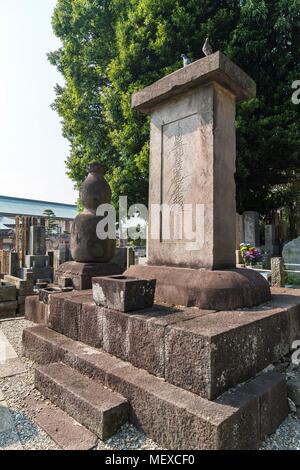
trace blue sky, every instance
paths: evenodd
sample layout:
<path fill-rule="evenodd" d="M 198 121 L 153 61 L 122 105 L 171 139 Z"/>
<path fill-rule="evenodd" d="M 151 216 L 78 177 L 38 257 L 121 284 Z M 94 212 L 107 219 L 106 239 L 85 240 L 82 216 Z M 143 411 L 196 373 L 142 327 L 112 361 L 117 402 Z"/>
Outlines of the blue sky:
<path fill-rule="evenodd" d="M 57 0 L 0 0 L 0 162 L 0 195 L 39 199 L 61 202 L 74 203 L 78 195 L 73 189 L 73 184 L 66 175 L 65 160 L 68 154 L 68 143 L 61 135 L 60 117 L 50 107 L 54 97 L 54 87 L 56 83 L 62 83 L 62 78 L 53 66 L 48 63 L 46 53 L 59 47 L 59 42 L 52 32 L 51 17 Z"/>

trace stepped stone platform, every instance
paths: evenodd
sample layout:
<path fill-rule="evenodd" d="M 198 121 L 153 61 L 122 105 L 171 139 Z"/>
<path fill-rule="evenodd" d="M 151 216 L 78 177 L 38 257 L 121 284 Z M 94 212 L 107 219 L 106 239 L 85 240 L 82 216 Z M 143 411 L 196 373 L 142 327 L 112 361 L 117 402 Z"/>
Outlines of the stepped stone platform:
<path fill-rule="evenodd" d="M 208 399 L 214 399 L 227 390 L 252 377 L 270 364 L 288 353 L 292 342 L 300 336 L 300 291 L 296 290 L 273 289 L 272 300 L 256 308 L 231 311 L 211 311 L 195 308 L 171 307 L 164 305 L 155 305 L 151 308 L 128 313 L 96 306 L 93 300 L 91 291 L 77 291 L 50 296 L 47 325 L 52 329 L 68 337 L 105 351 L 176 385 Z"/>
<path fill-rule="evenodd" d="M 73 369 L 79 383 L 87 377 L 95 383 L 100 383 L 127 399 L 130 405 L 129 420 L 148 434 L 151 438 L 164 447 L 170 449 L 255 449 L 261 440 L 274 431 L 287 414 L 286 384 L 283 375 L 275 372 L 265 373 L 219 397 L 214 401 L 210 401 L 195 394 L 173 385 L 101 350 L 89 347 L 82 343 L 73 340 L 44 326 L 37 326 L 24 331 L 24 354 L 39 364 L 62 363 Z M 63 365 L 51 364 L 53 365 L 37 369 L 36 385 L 45 395 L 53 398 L 57 396 L 53 384 L 55 372 Z M 79 406 L 76 410 L 76 420 L 87 423 L 86 411 Z M 62 384 L 60 391 L 64 396 L 68 393 L 67 384 Z M 48 379 L 50 369 L 52 380 Z M 79 380 L 78 372 L 81 376 Z"/>
<path fill-rule="evenodd" d="M 288 413 L 285 376 L 276 372 L 262 373 L 263 369 L 289 352 L 292 342 L 300 336 L 300 290 L 272 289 L 272 300 L 258 307 L 231 311 L 212 311 L 155 304 L 152 308 L 127 313 L 96 306 L 91 291 L 76 291 L 49 296 L 46 324 L 25 330 L 23 338 L 24 354 L 43 367 L 38 367 L 36 374 L 36 386 L 39 390 L 80 422 L 91 429 L 93 421 L 93 406 L 86 408 L 85 402 L 88 398 L 83 390 L 93 389 L 95 384 L 106 387 L 108 395 L 112 392 L 119 394 L 129 407 L 128 420 L 141 428 L 161 446 L 171 449 L 255 449 L 259 442 L 275 430 Z M 104 407 L 101 403 L 103 391 L 95 394 L 99 399 L 99 417 Z M 91 380 L 84 386 L 80 385 L 76 392 L 73 386 L 73 378 L 79 385 Z M 96 433 L 105 435 L 105 429 Z M 118 418 L 119 425 L 123 420 Z"/>

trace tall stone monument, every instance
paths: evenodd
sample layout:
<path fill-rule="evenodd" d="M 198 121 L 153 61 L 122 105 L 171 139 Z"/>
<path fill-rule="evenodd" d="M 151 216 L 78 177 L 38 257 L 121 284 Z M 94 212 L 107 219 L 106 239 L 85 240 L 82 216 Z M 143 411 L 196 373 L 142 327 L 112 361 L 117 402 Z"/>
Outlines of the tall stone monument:
<path fill-rule="evenodd" d="M 102 204 L 108 204 L 111 200 L 111 191 L 109 186 L 104 177 L 102 167 L 96 163 L 90 166 L 89 173 L 82 185 L 80 189 L 79 197 L 84 209 L 75 219 L 72 225 L 71 236 L 71 254 L 74 261 L 64 263 L 56 270 L 55 277 L 55 283 L 61 283 L 64 279 L 69 278 L 74 288 L 78 290 L 90 289 L 92 285 L 91 281 L 92 277 L 120 274 L 122 270 L 120 267 L 111 261 L 115 253 L 115 239 L 102 239 L 98 238 L 96 231 L 98 223 L 101 221 L 101 217 L 96 214 L 97 208 Z"/>
<path fill-rule="evenodd" d="M 236 136 L 235 125 L 236 103 L 256 96 L 256 83 L 221 52 L 217 52 L 169 75 L 133 95 L 132 108 L 151 116 L 150 155 L 150 165 L 148 266 L 132 266 L 126 274 L 132 276 L 157 279 L 156 300 L 174 304 L 198 306 L 202 308 L 221 309 L 256 305 L 270 298 L 269 286 L 262 276 L 250 270 L 235 269 L 236 227 L 235 172 L 236 150 Z M 157 215 L 157 209 L 161 204 L 171 209 L 170 216 Z M 194 238 L 187 234 L 185 221 L 189 216 Z M 175 216 L 178 208 L 182 210 L 181 219 Z M 181 229 L 181 237 L 177 236 Z"/>

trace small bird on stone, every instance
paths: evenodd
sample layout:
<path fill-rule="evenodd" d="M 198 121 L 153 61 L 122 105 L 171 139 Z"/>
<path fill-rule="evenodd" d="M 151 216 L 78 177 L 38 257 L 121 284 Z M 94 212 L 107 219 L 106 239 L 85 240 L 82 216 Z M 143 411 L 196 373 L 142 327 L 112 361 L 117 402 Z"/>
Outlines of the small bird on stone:
<path fill-rule="evenodd" d="M 212 46 L 210 45 L 209 40 L 210 39 L 206 38 L 204 45 L 202 49 L 202 50 L 206 57 L 207 56 L 211 55 L 213 52 Z"/>
<path fill-rule="evenodd" d="M 191 64 L 191 60 L 184 54 L 181 54 L 181 58 L 183 59 L 183 66 L 185 67 L 190 64 Z"/>

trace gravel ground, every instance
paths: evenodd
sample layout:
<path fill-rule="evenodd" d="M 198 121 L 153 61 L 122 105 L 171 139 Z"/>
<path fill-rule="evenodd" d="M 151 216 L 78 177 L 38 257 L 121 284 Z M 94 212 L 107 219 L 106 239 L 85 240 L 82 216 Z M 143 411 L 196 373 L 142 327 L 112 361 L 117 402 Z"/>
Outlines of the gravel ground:
<path fill-rule="evenodd" d="M 22 359 L 26 366 L 26 372 L 16 376 L 8 378 L 0 379 L 0 387 L 14 420 L 16 429 L 21 443 L 24 449 L 39 450 L 59 450 L 57 444 L 38 426 L 33 422 L 24 405 L 24 400 L 34 388 L 33 362 L 23 357 L 22 356 L 22 333 L 23 329 L 34 325 L 26 320 L 21 319 L 10 321 L 0 322 L 0 328 L 6 336 L 17 353 Z M 156 444 L 130 424 L 125 424 L 116 435 L 104 442 L 99 440 L 96 450 L 155 450 L 159 448 Z M 300 419 L 291 413 L 274 434 L 267 438 L 262 444 L 260 450 L 300 450 Z M 38 391 L 34 391 L 36 397 L 41 397 Z"/>

